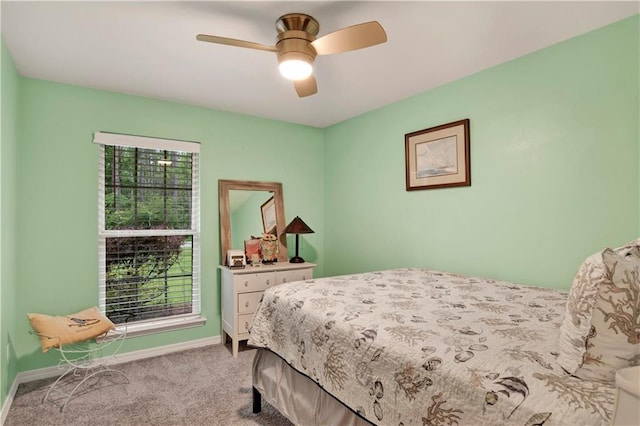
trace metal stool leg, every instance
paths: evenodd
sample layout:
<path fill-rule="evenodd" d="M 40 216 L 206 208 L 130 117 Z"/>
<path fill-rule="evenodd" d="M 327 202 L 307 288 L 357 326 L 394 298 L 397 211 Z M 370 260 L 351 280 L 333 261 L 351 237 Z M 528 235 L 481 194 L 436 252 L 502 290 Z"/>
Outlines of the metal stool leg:
<path fill-rule="evenodd" d="M 78 389 L 90 379 L 104 373 L 110 374 L 117 373 L 121 375 L 126 379 L 126 384 L 130 383 L 126 374 L 121 371 L 107 366 L 110 361 L 114 360 L 122 345 L 126 337 L 126 328 L 123 333 L 118 333 L 110 340 L 97 343 L 95 347 L 89 348 L 77 348 L 79 345 L 61 346 L 57 349 L 60 353 L 61 359 L 58 365 L 60 369 L 66 368 L 66 371 L 52 383 L 42 401 L 43 403 L 47 401 L 52 393 L 57 392 L 63 395 L 65 399 L 60 411 L 64 412 L 68 404 Z M 71 376 L 83 376 L 79 383 L 75 384 L 72 390 L 68 392 L 58 389 L 64 380 Z M 97 358 L 97 356 L 102 355 L 108 347 L 113 351 L 108 355 Z"/>

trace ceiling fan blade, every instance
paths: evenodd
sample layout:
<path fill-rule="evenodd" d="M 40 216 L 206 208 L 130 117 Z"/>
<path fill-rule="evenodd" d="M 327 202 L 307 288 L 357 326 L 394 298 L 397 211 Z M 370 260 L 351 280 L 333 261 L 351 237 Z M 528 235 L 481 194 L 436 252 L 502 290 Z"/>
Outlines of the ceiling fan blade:
<path fill-rule="evenodd" d="M 387 36 L 382 26 L 376 21 L 371 21 L 341 29 L 320 37 L 311 43 L 318 55 L 325 55 L 346 52 L 376 45 L 387 41 Z"/>
<path fill-rule="evenodd" d="M 317 84 L 316 80 L 313 76 L 309 76 L 309 77 L 303 80 L 298 80 L 294 81 L 294 86 L 299 97 L 305 97 L 313 95 L 317 93 Z"/>
<path fill-rule="evenodd" d="M 268 51 L 273 52 L 277 52 L 280 50 L 275 46 L 271 46 L 258 43 L 235 39 L 217 36 L 208 35 L 204 34 L 198 34 L 196 37 L 197 40 L 207 42 L 232 46 L 239 47 Z"/>

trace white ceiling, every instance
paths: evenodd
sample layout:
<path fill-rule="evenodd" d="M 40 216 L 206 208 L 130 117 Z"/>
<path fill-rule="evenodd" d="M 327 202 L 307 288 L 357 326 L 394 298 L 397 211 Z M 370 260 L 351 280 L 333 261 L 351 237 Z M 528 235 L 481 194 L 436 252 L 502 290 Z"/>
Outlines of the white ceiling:
<path fill-rule="evenodd" d="M 3 1 L 1 5 L 2 36 L 22 76 L 148 97 L 320 127 L 324 127 L 411 96 L 616 21 L 640 12 L 639 1 L 455 2 L 412 1 L 408 2 L 348 1 L 298 2 L 113 1 L 107 2 L 83 1 L 57 2 Z M 388 33 L 388 43 L 361 50 L 316 58 L 314 71 L 318 84 L 318 94 L 307 98 L 298 98 L 291 83 L 279 76 L 275 53 L 198 42 L 195 37 L 199 32 L 274 45 L 276 40 L 275 20 L 280 16 L 291 11 L 313 15 L 320 23 L 319 37 L 340 28 L 372 20 L 378 20 Z"/>

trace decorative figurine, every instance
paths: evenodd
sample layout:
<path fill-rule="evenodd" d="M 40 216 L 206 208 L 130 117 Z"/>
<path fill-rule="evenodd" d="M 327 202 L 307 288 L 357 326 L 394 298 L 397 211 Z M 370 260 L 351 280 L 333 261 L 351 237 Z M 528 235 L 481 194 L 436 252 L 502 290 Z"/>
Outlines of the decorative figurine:
<path fill-rule="evenodd" d="M 261 250 L 262 254 L 262 263 L 272 263 L 277 262 L 278 258 L 278 243 L 276 235 L 272 234 L 262 234 Z"/>

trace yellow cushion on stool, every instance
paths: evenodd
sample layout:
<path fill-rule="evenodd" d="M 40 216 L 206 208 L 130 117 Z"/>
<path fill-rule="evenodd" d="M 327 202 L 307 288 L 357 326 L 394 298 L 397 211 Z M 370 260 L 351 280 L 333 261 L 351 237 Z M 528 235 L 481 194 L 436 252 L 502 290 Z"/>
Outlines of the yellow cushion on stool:
<path fill-rule="evenodd" d="M 115 329 L 115 325 L 98 310 L 96 306 L 68 316 L 52 316 L 35 313 L 28 313 L 27 315 L 34 331 L 39 337 L 43 352 L 47 352 L 50 348 L 62 345 L 77 343 L 97 337 L 111 330 Z"/>

